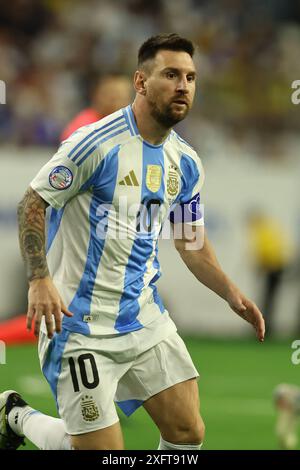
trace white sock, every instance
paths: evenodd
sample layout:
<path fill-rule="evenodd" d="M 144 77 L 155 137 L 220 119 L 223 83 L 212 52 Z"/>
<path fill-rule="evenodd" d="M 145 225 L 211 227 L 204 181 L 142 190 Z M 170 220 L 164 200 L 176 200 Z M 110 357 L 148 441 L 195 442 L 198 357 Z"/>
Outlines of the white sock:
<path fill-rule="evenodd" d="M 161 436 L 159 445 L 158 450 L 200 450 L 202 446 L 202 443 L 198 444 L 191 444 L 187 443 L 178 444 L 174 444 L 164 440 Z"/>
<path fill-rule="evenodd" d="M 60 419 L 45 415 L 35 410 L 29 406 L 23 407 L 14 406 L 8 416 L 8 421 L 9 425 L 14 432 L 19 435 L 24 435 L 34 444 L 40 449 L 45 450 L 71 450 L 71 437 L 66 433 L 63 421 Z"/>

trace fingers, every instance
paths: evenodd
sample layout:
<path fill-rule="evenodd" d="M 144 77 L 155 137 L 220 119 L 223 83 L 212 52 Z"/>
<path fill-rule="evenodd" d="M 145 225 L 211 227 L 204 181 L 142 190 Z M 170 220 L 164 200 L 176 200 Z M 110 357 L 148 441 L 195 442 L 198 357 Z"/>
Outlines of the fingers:
<path fill-rule="evenodd" d="M 50 307 L 46 305 L 41 305 L 35 309 L 36 311 L 34 323 L 34 332 L 35 336 L 39 335 L 42 318 L 44 315 L 45 319 L 45 324 L 47 332 L 47 335 L 49 339 L 53 338 L 54 332 L 54 326 L 53 315 L 55 320 L 55 331 L 60 334 L 61 330 L 61 314 L 59 306 L 54 307 Z"/>
<path fill-rule="evenodd" d="M 59 306 L 55 306 L 53 310 L 53 314 L 55 319 L 55 331 L 58 333 L 62 332 L 61 331 L 61 308 Z"/>
<path fill-rule="evenodd" d="M 69 317 L 74 315 L 67 309 L 59 295 L 55 286 L 50 278 L 45 280 L 41 280 L 37 283 L 31 283 L 30 286 L 28 296 L 28 302 L 29 306 L 27 314 L 27 329 L 31 330 L 33 318 L 34 318 L 34 333 L 37 337 L 39 334 L 42 317 L 45 316 L 45 323 L 48 337 L 52 338 L 55 331 L 60 334 L 62 327 L 62 313 Z"/>
<path fill-rule="evenodd" d="M 40 305 L 36 306 L 35 310 L 34 329 L 34 334 L 37 338 L 38 337 L 40 329 L 41 319 L 44 313 L 44 307 L 41 303 Z"/>
<path fill-rule="evenodd" d="M 47 335 L 49 339 L 52 339 L 53 337 L 54 331 L 52 314 L 50 309 L 46 309 L 48 310 L 45 313 L 45 322 L 47 331 Z"/>
<path fill-rule="evenodd" d="M 60 305 L 54 305 L 53 312 L 53 313 L 55 320 L 55 329 L 57 333 L 60 333 L 61 331 L 62 322 L 61 319 L 61 313 L 63 313 L 67 316 L 70 317 L 74 316 L 73 315 L 66 307 L 62 301 Z"/>
<path fill-rule="evenodd" d="M 249 307 L 249 314 L 248 314 L 246 319 L 253 325 L 256 331 L 257 338 L 262 342 L 264 341 L 265 331 L 265 324 L 264 319 L 262 314 L 258 308 L 255 304 L 250 304 Z"/>
<path fill-rule="evenodd" d="M 264 341 L 265 331 L 265 324 L 263 316 L 259 309 L 254 305 L 254 313 L 256 320 L 254 326 L 256 330 L 257 338 L 258 336 L 259 341 L 263 342 Z"/>
<path fill-rule="evenodd" d="M 265 331 L 265 323 L 262 317 L 259 321 L 257 328 L 256 327 L 257 332 L 257 336 L 259 340 L 259 341 L 263 342 L 264 341 Z"/>
<path fill-rule="evenodd" d="M 61 304 L 53 304 L 50 306 L 46 304 L 42 303 L 35 306 L 33 304 L 28 310 L 27 315 L 26 326 L 28 330 L 31 330 L 33 318 L 34 318 L 34 336 L 38 337 L 40 330 L 41 323 L 43 315 L 45 318 L 45 323 L 47 331 L 47 335 L 50 340 L 54 336 L 54 331 L 60 334 L 62 327 L 61 312 L 66 312 L 67 316 L 73 316 L 73 314 L 67 310 L 65 306 L 61 307 Z M 54 327 L 54 323 L 55 321 L 55 330 Z M 54 315 L 54 322 L 53 320 Z"/>
<path fill-rule="evenodd" d="M 233 303 L 232 307 L 235 312 L 239 314 L 242 318 L 252 324 L 256 332 L 256 335 L 259 341 L 263 342 L 265 334 L 265 324 L 264 319 L 262 314 L 256 305 L 252 302 L 244 298 L 243 301 L 237 299 L 237 302 Z"/>
<path fill-rule="evenodd" d="M 26 326 L 27 330 L 30 331 L 31 329 L 33 317 L 35 313 L 35 309 L 33 305 L 29 305 L 27 313 Z"/>
<path fill-rule="evenodd" d="M 61 300 L 61 312 L 65 314 L 66 316 L 71 317 L 73 316 L 73 313 L 68 310 L 63 302 Z"/>

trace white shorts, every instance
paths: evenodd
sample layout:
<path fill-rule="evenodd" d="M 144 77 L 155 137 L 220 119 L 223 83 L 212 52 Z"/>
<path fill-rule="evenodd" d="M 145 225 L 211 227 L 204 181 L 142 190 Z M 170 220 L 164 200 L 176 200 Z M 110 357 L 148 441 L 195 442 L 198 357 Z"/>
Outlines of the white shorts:
<path fill-rule="evenodd" d="M 50 341 L 44 333 L 40 332 L 39 354 L 42 370 L 49 383 L 56 400 L 58 412 L 65 423 L 66 431 L 73 435 L 85 433 L 105 428 L 119 421 L 115 406 L 115 401 L 127 416 L 131 414 L 148 399 L 161 391 L 181 382 L 199 376 L 183 341 L 174 329 L 171 329 L 170 335 L 155 345 L 150 346 L 154 333 L 145 328 L 131 333 L 112 337 L 92 337 L 64 330 Z"/>

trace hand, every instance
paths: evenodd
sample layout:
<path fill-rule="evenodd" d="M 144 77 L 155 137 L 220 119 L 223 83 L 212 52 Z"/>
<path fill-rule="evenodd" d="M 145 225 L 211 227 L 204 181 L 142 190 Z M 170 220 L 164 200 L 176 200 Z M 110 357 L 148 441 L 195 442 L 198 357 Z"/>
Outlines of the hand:
<path fill-rule="evenodd" d="M 264 341 L 265 331 L 265 324 L 264 319 L 262 314 L 258 308 L 255 303 L 246 298 L 236 287 L 230 289 L 226 299 L 231 309 L 245 320 L 251 324 L 252 324 L 256 332 L 257 337 L 261 342 Z"/>
<path fill-rule="evenodd" d="M 27 330 L 31 330 L 33 316 L 35 316 L 34 325 L 34 332 L 35 336 L 39 335 L 40 326 L 42 317 L 44 314 L 49 340 L 53 337 L 54 332 L 52 315 L 54 316 L 55 322 L 55 331 L 60 334 L 61 328 L 61 312 L 67 316 L 72 317 L 72 313 L 68 311 L 61 298 L 51 278 L 49 277 L 38 279 L 36 279 L 30 282 L 30 286 L 28 294 Z"/>

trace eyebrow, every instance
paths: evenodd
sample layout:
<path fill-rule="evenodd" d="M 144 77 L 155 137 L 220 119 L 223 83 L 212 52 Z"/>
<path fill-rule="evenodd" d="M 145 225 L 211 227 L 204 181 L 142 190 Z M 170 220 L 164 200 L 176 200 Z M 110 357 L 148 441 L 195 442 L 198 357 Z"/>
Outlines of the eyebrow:
<path fill-rule="evenodd" d="M 182 70 L 174 67 L 167 67 L 163 69 L 162 69 L 161 73 L 169 71 L 172 72 L 182 72 Z M 197 75 L 196 71 L 192 70 L 189 72 L 187 72 L 187 75 L 191 75 L 195 77 Z"/>

